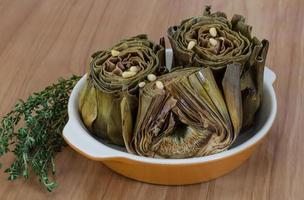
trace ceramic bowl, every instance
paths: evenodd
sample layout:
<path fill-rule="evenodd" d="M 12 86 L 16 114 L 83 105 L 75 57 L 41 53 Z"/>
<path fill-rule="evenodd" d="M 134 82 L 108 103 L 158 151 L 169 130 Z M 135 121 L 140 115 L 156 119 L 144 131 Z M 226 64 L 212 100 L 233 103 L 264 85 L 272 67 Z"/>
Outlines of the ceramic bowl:
<path fill-rule="evenodd" d="M 85 76 L 77 83 L 72 92 L 69 100 L 68 107 L 69 120 L 63 131 L 63 136 L 67 143 L 75 150 L 84 156 L 90 159 L 103 162 L 107 166 L 116 172 L 127 177 L 141 181 L 150 183 L 168 185 L 178 185 L 198 183 L 210 180 L 224 175 L 241 165 L 254 151 L 265 137 L 272 125 L 276 115 L 277 109 L 277 103 L 274 89 L 272 85 L 276 78 L 275 74 L 266 66 L 264 74 L 264 95 L 262 104 L 255 121 L 253 128 L 239 136 L 236 141 L 229 150 L 209 156 L 181 159 L 164 159 L 143 157 L 127 153 L 125 149 L 123 148 L 108 144 L 92 136 L 82 122 L 78 109 L 78 105 L 79 93 L 86 80 Z M 172 56 L 172 50 L 167 48 L 167 66 L 171 66 Z"/>

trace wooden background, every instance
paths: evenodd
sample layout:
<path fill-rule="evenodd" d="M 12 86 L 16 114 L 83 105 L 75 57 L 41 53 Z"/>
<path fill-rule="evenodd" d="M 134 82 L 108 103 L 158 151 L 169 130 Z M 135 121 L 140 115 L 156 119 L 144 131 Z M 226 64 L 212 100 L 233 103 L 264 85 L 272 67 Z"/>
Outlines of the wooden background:
<path fill-rule="evenodd" d="M 6 180 L 7 175 L 0 171 L 0 199 L 21 199 L 25 200 L 48 199 L 188 199 L 304 199 L 304 88 L 304 0 L 263 0 L 245 1 L 241 0 L 225 1 L 218 1 L 186 0 L 182 1 L 170 0 L 100 0 L 0 0 L 0 116 L 8 112 L 18 98 L 25 98 L 32 92 L 38 90 L 55 81 L 61 76 L 68 77 L 72 74 L 83 74 L 88 63 L 90 54 L 97 50 L 109 47 L 120 39 L 140 33 L 148 33 L 154 41 L 166 34 L 166 30 L 169 25 L 177 24 L 184 18 L 200 14 L 205 4 L 212 4 L 214 9 L 225 11 L 231 17 L 234 12 L 245 15 L 249 23 L 254 27 L 253 31 L 258 37 L 270 39 L 271 44 L 267 64 L 277 75 L 278 79 L 275 84 L 278 101 L 278 115 L 269 135 L 266 140 L 248 161 L 232 173 L 211 182 L 187 186 L 166 187 L 147 184 L 134 181 L 116 174 L 100 163 L 86 159 L 69 148 L 65 149 L 56 159 L 57 167 L 57 180 L 60 185 L 55 192 L 49 193 L 42 189 L 35 178 L 26 182 L 22 179 L 12 182 Z M 0 159 L 4 167 L 8 167 L 12 160 L 12 156 L 8 155 Z"/>

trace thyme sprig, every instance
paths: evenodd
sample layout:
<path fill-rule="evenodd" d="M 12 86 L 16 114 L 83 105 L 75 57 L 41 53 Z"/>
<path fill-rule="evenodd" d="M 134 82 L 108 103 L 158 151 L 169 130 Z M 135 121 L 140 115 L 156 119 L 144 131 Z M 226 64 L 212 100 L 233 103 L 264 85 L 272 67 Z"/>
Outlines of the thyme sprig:
<path fill-rule="evenodd" d="M 15 159 L 9 168 L 5 170 L 9 175 L 8 180 L 14 180 L 20 177 L 28 178 L 30 173 L 34 174 L 38 177 L 40 182 L 45 186 L 48 191 L 51 191 L 57 187 L 57 184 L 54 180 L 54 175 L 56 171 L 55 166 L 54 158 L 57 152 L 60 152 L 65 143 L 62 134 L 62 130 L 68 119 L 67 106 L 70 93 L 80 77 L 74 75 L 69 79 L 60 79 L 58 83 L 52 85 L 39 92 L 34 93 L 25 101 L 19 100 L 12 111 L 5 115 L 2 120 L 0 126 L 0 157 L 9 152 L 13 152 Z M 49 180 L 51 176 L 53 180 Z"/>

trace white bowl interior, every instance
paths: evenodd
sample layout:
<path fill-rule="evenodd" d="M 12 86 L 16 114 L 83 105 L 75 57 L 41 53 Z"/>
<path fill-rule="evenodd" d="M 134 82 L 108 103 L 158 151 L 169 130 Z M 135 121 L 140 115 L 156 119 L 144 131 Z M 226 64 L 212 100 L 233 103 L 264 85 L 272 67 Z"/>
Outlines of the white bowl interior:
<path fill-rule="evenodd" d="M 254 126 L 249 129 L 245 131 L 241 132 L 235 141 L 231 146 L 229 149 L 231 149 L 236 147 L 242 144 L 251 138 L 256 134 L 258 133 L 260 129 L 264 126 L 270 116 L 271 112 L 271 101 L 270 94 L 267 87 L 265 87 L 264 90 L 264 96 L 262 105 L 255 118 L 255 121 Z M 105 145 L 113 149 L 124 152 L 127 152 L 126 148 L 116 145 L 107 142 L 107 141 L 100 138 L 96 137 L 92 134 L 91 137 Z M 81 126 L 86 132 L 90 132 L 89 131 L 82 122 L 80 115 L 79 114 L 75 117 L 81 122 Z M 77 102 L 78 103 L 74 105 L 76 105 L 79 103 Z"/>
<path fill-rule="evenodd" d="M 73 90 L 69 102 L 69 115 L 70 119 L 63 133 L 66 139 L 74 146 L 84 153 L 91 157 L 96 158 L 124 157 L 145 162 L 152 162 L 169 164 L 182 163 L 189 163 L 207 161 L 224 157 L 238 152 L 257 142 L 266 135 L 272 124 L 275 117 L 277 107 L 275 95 L 272 84 L 275 79 L 274 73 L 266 67 L 264 77 L 265 80 L 264 85 L 264 94 L 261 107 L 256 117 L 255 122 L 253 127 L 247 131 L 240 134 L 229 150 L 216 154 L 202 157 L 181 159 L 160 159 L 143 157 L 127 153 L 126 148 L 110 144 L 103 140 L 95 137 L 88 131 L 82 122 L 78 109 L 78 99 L 79 93 L 85 82 L 86 77 L 84 76 L 77 84 Z M 172 51 L 170 48 L 167 52 L 167 66 L 171 66 L 172 60 Z"/>

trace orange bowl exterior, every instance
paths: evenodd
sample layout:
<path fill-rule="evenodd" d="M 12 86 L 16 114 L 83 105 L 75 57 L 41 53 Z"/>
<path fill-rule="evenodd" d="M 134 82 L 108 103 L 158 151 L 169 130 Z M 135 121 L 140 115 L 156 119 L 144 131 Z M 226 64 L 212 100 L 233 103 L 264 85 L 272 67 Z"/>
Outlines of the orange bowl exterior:
<path fill-rule="evenodd" d="M 242 164 L 253 152 L 257 148 L 257 143 L 249 148 L 237 154 L 231 156 L 216 160 L 202 163 L 192 164 L 177 165 L 157 164 L 145 163 L 131 160 L 127 160 L 123 158 L 115 160 L 108 160 L 102 161 L 105 165 L 116 172 L 129 178 L 144 182 L 156 184 L 167 185 L 181 185 L 198 183 L 207 181 L 219 177 L 228 173 Z"/>
<path fill-rule="evenodd" d="M 111 158 L 105 159 L 99 159 L 93 158 L 83 153 L 76 147 L 71 144 L 66 140 L 72 148 L 81 154 L 90 159 L 101 161 L 108 167 L 119 174 L 123 175 L 132 179 L 144 182 L 163 185 L 182 185 L 198 183 L 208 181 L 217 178 L 230 172 L 234 169 L 240 166 L 243 162 L 247 160 L 254 151 L 261 141 L 261 140 L 245 149 L 244 150 L 230 156 L 204 162 L 191 164 L 155 164 L 143 162 L 136 161 L 120 157 Z"/>

